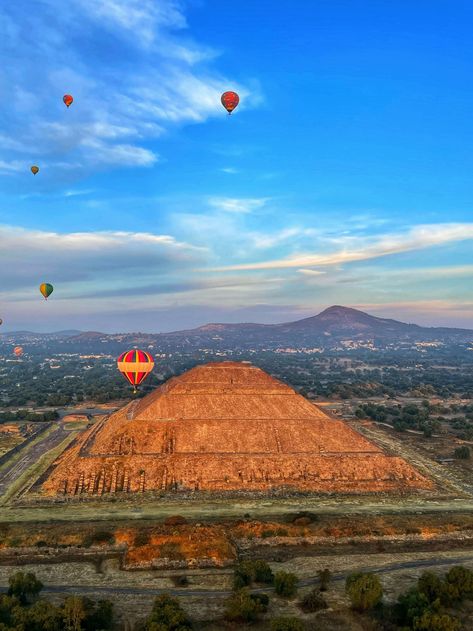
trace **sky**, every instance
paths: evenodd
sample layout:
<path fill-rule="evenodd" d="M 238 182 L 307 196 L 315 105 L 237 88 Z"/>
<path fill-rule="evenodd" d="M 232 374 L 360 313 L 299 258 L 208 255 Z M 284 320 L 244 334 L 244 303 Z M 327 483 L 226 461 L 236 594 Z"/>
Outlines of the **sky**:
<path fill-rule="evenodd" d="M 422 324 L 473 328 L 473 44 L 471 38 L 472 4 L 466 1 L 418 0 L 414 3 L 353 0 L 240 0 L 234 3 L 217 0 L 28 0 L 0 4 L 0 314 L 3 331 L 80 329 L 110 332 L 160 332 L 189 328 L 209 322 L 283 322 L 314 315 L 332 304 L 351 306 L 379 316 Z M 220 94 L 228 89 L 240 93 L 240 105 L 230 117 L 221 106 Z M 37 289 L 42 281 L 54 284 L 53 295 L 45 302 Z M 66 92 L 75 98 L 69 110 L 61 100 Z M 29 171 L 32 164 L 41 168 L 36 177 Z"/>

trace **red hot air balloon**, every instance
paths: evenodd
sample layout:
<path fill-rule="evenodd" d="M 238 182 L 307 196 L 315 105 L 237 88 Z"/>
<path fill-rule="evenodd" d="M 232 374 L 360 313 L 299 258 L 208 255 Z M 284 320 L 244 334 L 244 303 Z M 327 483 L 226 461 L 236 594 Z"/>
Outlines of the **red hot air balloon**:
<path fill-rule="evenodd" d="M 73 102 L 73 98 L 71 95 L 67 94 L 63 96 L 63 101 L 68 108 L 70 107 L 70 106 Z"/>
<path fill-rule="evenodd" d="M 19 357 L 23 355 L 23 348 L 20 346 L 16 346 L 13 351 L 13 352 L 15 355 L 15 356 Z"/>
<path fill-rule="evenodd" d="M 230 115 L 237 106 L 238 106 L 239 102 L 239 97 L 237 93 L 232 91 L 227 91 L 222 94 L 221 99 L 222 104 Z"/>
<path fill-rule="evenodd" d="M 121 354 L 117 360 L 117 365 L 118 369 L 134 388 L 134 393 L 137 393 L 137 388 L 147 377 L 153 369 L 154 365 L 153 357 L 148 352 L 137 349 L 127 351 Z"/>

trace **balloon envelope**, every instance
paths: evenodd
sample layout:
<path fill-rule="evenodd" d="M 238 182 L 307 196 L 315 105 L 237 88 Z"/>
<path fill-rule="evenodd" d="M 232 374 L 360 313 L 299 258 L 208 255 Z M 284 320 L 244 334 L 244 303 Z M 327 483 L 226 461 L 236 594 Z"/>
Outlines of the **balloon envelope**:
<path fill-rule="evenodd" d="M 19 357 L 20 356 L 23 354 L 23 348 L 20 346 L 16 346 L 13 351 L 15 355 Z"/>
<path fill-rule="evenodd" d="M 40 291 L 46 300 L 50 296 L 53 291 L 53 286 L 49 283 L 42 283 L 40 286 Z"/>
<path fill-rule="evenodd" d="M 4 324 L 3 323 L 3 321 L 0 317 L 0 325 Z"/>
<path fill-rule="evenodd" d="M 222 94 L 221 99 L 222 104 L 230 115 L 234 109 L 238 106 L 239 102 L 239 95 L 235 92 L 231 91 L 227 91 Z"/>
<path fill-rule="evenodd" d="M 39 167 L 34 165 L 32 166 L 31 167 L 31 171 L 35 176 L 39 171 Z"/>
<path fill-rule="evenodd" d="M 73 102 L 73 98 L 71 95 L 67 94 L 63 96 L 63 101 L 68 108 L 72 103 Z"/>
<path fill-rule="evenodd" d="M 135 393 L 136 392 L 137 386 L 141 384 L 153 370 L 154 364 L 153 358 L 150 353 L 137 349 L 127 351 L 121 354 L 117 360 L 117 365 L 118 369 L 134 388 Z"/>

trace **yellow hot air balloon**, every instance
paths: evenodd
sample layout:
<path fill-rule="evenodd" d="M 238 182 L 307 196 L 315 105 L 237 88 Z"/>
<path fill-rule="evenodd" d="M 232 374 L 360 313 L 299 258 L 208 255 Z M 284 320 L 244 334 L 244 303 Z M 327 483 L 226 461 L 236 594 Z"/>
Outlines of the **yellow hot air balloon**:
<path fill-rule="evenodd" d="M 50 296 L 53 291 L 53 286 L 49 283 L 42 283 L 40 286 L 40 290 L 46 301 L 49 296 Z"/>
<path fill-rule="evenodd" d="M 31 173 L 32 171 L 33 175 L 36 175 L 39 171 L 39 167 L 35 165 L 32 166 L 31 167 Z"/>

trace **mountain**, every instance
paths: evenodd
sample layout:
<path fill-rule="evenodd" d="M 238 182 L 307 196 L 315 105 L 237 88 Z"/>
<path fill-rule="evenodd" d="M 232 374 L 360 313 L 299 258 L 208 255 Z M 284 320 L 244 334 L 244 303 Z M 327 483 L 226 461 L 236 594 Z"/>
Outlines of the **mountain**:
<path fill-rule="evenodd" d="M 192 329 L 160 334 L 144 333 L 126 333 L 108 334 L 94 331 L 82 332 L 69 331 L 47 334 L 36 334 L 27 332 L 4 334 L 2 341 L 26 341 L 34 338 L 47 341 L 57 340 L 71 352 L 96 352 L 100 344 L 100 351 L 115 354 L 129 347 L 137 346 L 157 352 L 190 351 L 201 349 L 221 350 L 270 349 L 281 347 L 314 347 L 330 349 L 341 348 L 350 343 L 372 342 L 379 347 L 402 343 L 431 342 L 436 341 L 446 344 L 463 344 L 473 342 L 473 330 L 438 327 L 424 327 L 391 319 L 376 317 L 356 309 L 335 305 L 314 316 L 291 322 L 279 324 L 235 323 L 211 323 Z"/>
<path fill-rule="evenodd" d="M 218 323 L 210 324 L 191 330 L 179 331 L 163 335 L 163 338 L 185 340 L 189 343 L 196 342 L 219 342 L 219 346 L 227 345 L 245 347 L 257 344 L 268 346 L 280 345 L 300 347 L 306 345 L 333 346 L 344 340 L 372 341 L 380 344 L 398 341 L 473 341 L 473 330 L 435 327 L 422 327 L 418 325 L 405 323 L 390 319 L 380 318 L 355 309 L 337 305 L 328 308 L 317 315 L 292 322 L 273 325 L 267 325 L 247 323 L 239 324 L 226 324 Z"/>

